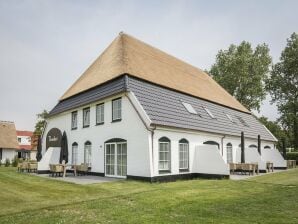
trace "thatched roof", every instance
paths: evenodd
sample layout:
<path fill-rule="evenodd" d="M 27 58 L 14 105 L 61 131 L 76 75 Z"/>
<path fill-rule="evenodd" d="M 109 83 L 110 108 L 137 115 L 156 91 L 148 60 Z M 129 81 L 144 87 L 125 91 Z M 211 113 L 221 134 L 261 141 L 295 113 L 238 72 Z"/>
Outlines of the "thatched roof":
<path fill-rule="evenodd" d="M 161 51 L 149 45 L 126 34 L 121 33 L 111 44 L 93 63 L 83 74 L 64 94 L 60 100 L 63 100 L 84 91 L 103 83 L 123 74 L 129 74 L 138 78 L 166 87 L 182 92 L 210 101 L 236 109 L 245 112 L 250 112 L 218 84 L 207 74 L 201 70 Z"/>
<path fill-rule="evenodd" d="M 15 125 L 13 122 L 4 121 L 0 121 L 0 148 L 16 149 L 20 148 L 19 147 L 17 140 L 17 137 Z"/>

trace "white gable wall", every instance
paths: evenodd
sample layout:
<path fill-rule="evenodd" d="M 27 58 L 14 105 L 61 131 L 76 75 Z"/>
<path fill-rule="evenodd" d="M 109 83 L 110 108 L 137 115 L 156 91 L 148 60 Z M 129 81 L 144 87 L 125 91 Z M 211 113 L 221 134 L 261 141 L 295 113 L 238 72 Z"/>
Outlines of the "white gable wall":
<path fill-rule="evenodd" d="M 72 143 L 77 142 L 78 144 L 78 162 L 82 163 L 84 159 L 84 143 L 89 140 L 92 144 L 92 153 L 91 158 L 92 168 L 91 172 L 97 172 L 104 173 L 104 142 L 113 138 L 121 138 L 127 140 L 127 175 L 141 176 L 150 177 L 151 162 L 150 158 L 149 141 L 150 132 L 145 127 L 138 115 L 126 96 L 122 94 L 97 102 L 90 104 L 90 126 L 87 128 L 83 128 L 83 113 L 82 109 L 88 107 L 89 105 L 63 113 L 48 119 L 42 142 L 43 155 L 46 147 L 46 136 L 49 130 L 53 128 L 57 128 L 61 130 L 61 132 L 66 131 L 68 140 L 69 162 L 71 162 Z M 121 96 L 122 98 L 122 120 L 118 122 L 112 122 L 112 100 Z M 96 125 L 96 104 L 100 103 L 105 102 L 104 111 L 104 125 Z M 78 110 L 78 125 L 76 130 L 71 130 L 71 112 Z"/>
<path fill-rule="evenodd" d="M 5 163 L 5 160 L 8 159 L 10 160 L 10 162 L 13 160 L 16 154 L 15 149 L 10 149 L 2 148 L 2 158 L 1 162 L 4 163 Z"/>

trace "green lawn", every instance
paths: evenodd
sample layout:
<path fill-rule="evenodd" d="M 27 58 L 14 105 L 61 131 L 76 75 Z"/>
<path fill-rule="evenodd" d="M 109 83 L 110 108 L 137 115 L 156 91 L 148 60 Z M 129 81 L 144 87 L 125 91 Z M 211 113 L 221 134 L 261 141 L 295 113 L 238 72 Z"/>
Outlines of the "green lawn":
<path fill-rule="evenodd" d="M 29 175 L 17 173 L 15 169 L 0 167 L 0 223 L 113 223 L 246 223 L 298 223 L 298 169 L 250 179 L 246 181 L 216 180 L 203 180 L 181 181 L 169 183 L 153 184 L 134 181 L 123 181 L 100 184 L 87 185 L 77 185 Z"/>

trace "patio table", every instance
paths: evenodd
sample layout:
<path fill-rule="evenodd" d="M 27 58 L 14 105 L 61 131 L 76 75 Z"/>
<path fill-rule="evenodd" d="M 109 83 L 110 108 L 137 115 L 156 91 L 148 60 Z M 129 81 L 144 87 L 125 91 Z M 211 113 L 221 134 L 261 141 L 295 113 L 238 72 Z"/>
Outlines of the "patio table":
<path fill-rule="evenodd" d="M 65 178 L 66 174 L 67 167 L 72 167 L 74 172 L 74 176 L 77 176 L 77 172 L 76 167 L 78 165 L 70 164 L 62 164 L 63 168 L 63 178 Z"/>

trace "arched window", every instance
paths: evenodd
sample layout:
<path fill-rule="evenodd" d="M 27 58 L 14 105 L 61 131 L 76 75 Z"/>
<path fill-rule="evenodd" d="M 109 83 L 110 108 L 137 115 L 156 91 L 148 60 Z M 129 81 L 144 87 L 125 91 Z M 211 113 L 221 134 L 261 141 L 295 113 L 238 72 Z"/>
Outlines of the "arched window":
<path fill-rule="evenodd" d="M 231 143 L 227 143 L 226 147 L 227 155 L 227 163 L 233 163 L 233 151 L 232 144 Z"/>
<path fill-rule="evenodd" d="M 219 150 L 219 143 L 218 143 L 214 141 L 206 141 L 202 144 L 212 145 L 216 145 L 218 148 Z"/>
<path fill-rule="evenodd" d="M 78 165 L 76 164 L 78 164 L 78 145 L 75 141 L 72 145 L 72 162 L 71 160 L 72 164 Z"/>
<path fill-rule="evenodd" d="M 92 145 L 90 141 L 86 141 L 84 145 L 84 163 L 88 165 L 88 167 L 91 167 L 91 147 Z"/>
<path fill-rule="evenodd" d="M 248 148 L 257 148 L 257 145 L 252 144 L 248 146 L 250 147 Z"/>
<path fill-rule="evenodd" d="M 271 149 L 271 147 L 267 145 L 263 147 L 265 148 L 263 149 Z"/>
<path fill-rule="evenodd" d="M 170 172 L 171 168 L 171 148 L 170 139 L 167 138 L 167 137 L 163 137 L 159 139 L 159 171 L 162 172 Z"/>
<path fill-rule="evenodd" d="M 188 170 L 189 168 L 189 142 L 185 139 L 181 139 L 179 142 L 179 169 L 182 170 Z"/>

